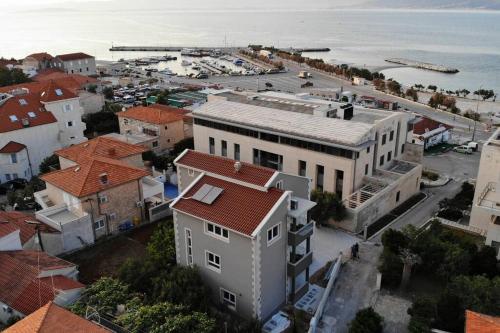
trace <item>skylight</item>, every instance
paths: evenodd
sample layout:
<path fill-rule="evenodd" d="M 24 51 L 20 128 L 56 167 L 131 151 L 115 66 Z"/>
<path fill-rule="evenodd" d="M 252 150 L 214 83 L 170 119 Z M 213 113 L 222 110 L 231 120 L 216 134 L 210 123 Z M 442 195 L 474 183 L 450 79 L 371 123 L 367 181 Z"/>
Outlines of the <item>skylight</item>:
<path fill-rule="evenodd" d="M 37 115 L 33 112 L 28 112 L 28 116 L 31 118 L 35 118 L 36 116 Z"/>
<path fill-rule="evenodd" d="M 57 96 L 62 96 L 63 94 L 62 90 L 60 89 L 55 89 L 55 92 Z"/>
<path fill-rule="evenodd" d="M 19 99 L 19 101 L 20 105 L 24 106 L 28 104 L 26 100 L 24 99 Z"/>
<path fill-rule="evenodd" d="M 192 199 L 211 205 L 218 197 L 223 191 L 223 189 L 208 184 L 204 184 L 192 197 Z"/>
<path fill-rule="evenodd" d="M 12 122 L 18 121 L 18 120 L 17 116 L 14 115 L 10 115 L 9 117 Z"/>

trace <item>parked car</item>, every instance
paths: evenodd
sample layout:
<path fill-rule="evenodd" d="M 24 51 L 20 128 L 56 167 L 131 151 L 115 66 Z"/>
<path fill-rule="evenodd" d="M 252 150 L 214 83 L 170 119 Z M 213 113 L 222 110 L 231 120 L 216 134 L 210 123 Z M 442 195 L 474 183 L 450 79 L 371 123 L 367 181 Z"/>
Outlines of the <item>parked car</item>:
<path fill-rule="evenodd" d="M 301 88 L 312 87 L 313 85 L 314 84 L 310 81 L 309 81 L 305 82 L 305 83 L 301 85 Z"/>
<path fill-rule="evenodd" d="M 268 82 L 266 82 L 265 85 L 267 88 L 272 88 L 273 87 L 272 83 Z"/>
<path fill-rule="evenodd" d="M 20 189 L 23 189 L 28 183 L 29 182 L 25 179 L 21 178 L 18 178 L 11 180 L 4 183 L 0 185 L 0 194 L 5 194 L 9 191 Z"/>
<path fill-rule="evenodd" d="M 459 153 L 468 154 L 472 154 L 473 151 L 472 148 L 467 145 L 463 145 L 452 148 L 454 149 L 452 150 Z"/>

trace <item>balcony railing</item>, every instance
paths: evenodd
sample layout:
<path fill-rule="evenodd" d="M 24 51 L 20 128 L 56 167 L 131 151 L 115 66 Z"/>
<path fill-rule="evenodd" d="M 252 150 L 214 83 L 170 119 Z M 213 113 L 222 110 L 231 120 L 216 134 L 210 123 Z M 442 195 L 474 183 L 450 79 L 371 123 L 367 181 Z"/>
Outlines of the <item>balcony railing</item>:
<path fill-rule="evenodd" d="M 297 254 L 294 256 L 291 255 L 290 260 L 287 265 L 287 272 L 288 276 L 295 277 L 298 275 L 311 265 L 312 261 L 312 252 L 310 252 L 304 255 L 300 254 Z"/>
<path fill-rule="evenodd" d="M 478 199 L 478 206 L 492 210 L 500 214 L 500 194 L 497 190 L 498 184 L 495 182 L 489 182 L 485 187 L 482 192 Z"/>
<path fill-rule="evenodd" d="M 288 233 L 288 245 L 293 246 L 297 246 L 313 234 L 314 228 L 314 222 L 309 222 L 311 223 L 304 224 L 300 224 L 292 225 L 290 230 Z"/>

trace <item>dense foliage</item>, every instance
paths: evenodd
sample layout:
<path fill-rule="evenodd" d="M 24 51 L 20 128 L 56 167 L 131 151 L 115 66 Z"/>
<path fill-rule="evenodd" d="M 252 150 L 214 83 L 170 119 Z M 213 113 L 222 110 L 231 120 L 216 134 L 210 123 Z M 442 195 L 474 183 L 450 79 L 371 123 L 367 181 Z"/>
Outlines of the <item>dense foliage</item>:
<path fill-rule="evenodd" d="M 18 84 L 27 82 L 31 82 L 31 80 L 28 76 L 24 74 L 22 70 L 16 68 L 10 69 L 0 67 L 0 87 Z"/>
<path fill-rule="evenodd" d="M 121 111 L 122 106 L 118 104 L 106 102 L 102 110 L 99 112 L 94 113 L 85 115 L 84 119 L 83 119 L 86 124 L 86 133 L 91 135 L 98 134 L 100 135 L 115 132 L 119 132 L 119 125 L 118 118 L 116 113 Z"/>
<path fill-rule="evenodd" d="M 349 333 L 383 333 L 383 319 L 372 307 L 368 307 L 357 312 L 356 316 L 353 320 L 349 325 Z"/>
<path fill-rule="evenodd" d="M 330 218 L 332 218 L 337 221 L 341 221 L 345 218 L 346 210 L 340 198 L 337 197 L 335 193 L 325 192 L 314 190 L 311 195 L 311 200 L 318 204 L 311 210 L 311 218 L 320 223 L 327 223 Z"/>
<path fill-rule="evenodd" d="M 44 174 L 50 172 L 50 171 L 59 170 L 60 168 L 59 158 L 57 155 L 53 154 L 53 155 L 46 157 L 40 164 L 39 168 L 40 174 Z"/>

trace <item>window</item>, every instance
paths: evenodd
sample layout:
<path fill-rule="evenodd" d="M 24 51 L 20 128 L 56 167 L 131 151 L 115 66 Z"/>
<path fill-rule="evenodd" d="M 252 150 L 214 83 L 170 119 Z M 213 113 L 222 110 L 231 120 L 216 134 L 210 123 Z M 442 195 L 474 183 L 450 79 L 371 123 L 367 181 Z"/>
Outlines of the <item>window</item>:
<path fill-rule="evenodd" d="M 324 175 L 324 166 L 318 165 L 316 167 L 316 189 L 320 191 L 323 191 Z"/>
<path fill-rule="evenodd" d="M 261 150 L 255 149 L 253 149 L 253 164 L 259 165 L 265 167 L 271 168 L 275 170 L 281 171 L 283 166 L 283 156 L 269 152 Z"/>
<path fill-rule="evenodd" d="M 74 70 L 71 70 L 71 73 L 74 74 Z"/>
<path fill-rule="evenodd" d="M 80 73 L 82 72 L 82 68 L 79 69 Z"/>
<path fill-rule="evenodd" d="M 229 235 L 228 230 L 217 225 L 207 222 L 206 223 L 206 233 L 213 237 L 221 239 L 225 241 L 229 241 Z"/>
<path fill-rule="evenodd" d="M 392 157 L 392 151 L 389 151 L 387 156 L 387 160 L 388 162 L 391 161 Z"/>
<path fill-rule="evenodd" d="M 72 127 L 73 127 L 73 121 L 68 121 L 66 125 L 66 127 L 69 127 L 67 128 Z"/>
<path fill-rule="evenodd" d="M 116 220 L 117 216 L 116 213 L 110 213 L 109 216 L 109 220 L 112 221 Z"/>
<path fill-rule="evenodd" d="M 10 181 L 12 179 L 10 174 L 5 174 L 5 177 L 7 181 Z"/>
<path fill-rule="evenodd" d="M 214 153 L 215 155 L 215 139 L 213 137 L 209 137 L 209 153 L 213 155 Z"/>
<path fill-rule="evenodd" d="M 124 125 L 128 125 L 129 121 L 128 119 L 124 119 L 124 121 L 123 119 Z"/>
<path fill-rule="evenodd" d="M 236 310 L 236 295 L 233 293 L 222 288 L 220 289 L 221 293 L 221 303 L 225 304 L 226 306 L 232 310 Z"/>
<path fill-rule="evenodd" d="M 367 163 L 365 166 L 365 175 L 368 175 L 369 167 L 369 166 Z"/>
<path fill-rule="evenodd" d="M 154 148 L 158 147 L 159 144 L 158 141 L 153 141 L 152 144 L 153 149 Z"/>
<path fill-rule="evenodd" d="M 387 134 L 383 134 L 382 139 L 382 145 L 385 145 L 386 143 L 387 138 Z"/>
<path fill-rule="evenodd" d="M 36 114 L 33 112 L 28 112 L 28 116 L 31 118 L 36 118 Z"/>
<path fill-rule="evenodd" d="M 109 202 L 108 197 L 105 195 L 101 195 L 103 196 L 98 196 L 98 200 L 99 204 L 101 204 Z"/>
<path fill-rule="evenodd" d="M 192 241 L 192 237 L 191 230 L 186 228 L 185 230 L 186 248 L 186 261 L 188 266 L 193 266 L 193 258 Z"/>
<path fill-rule="evenodd" d="M 13 122 L 18 121 L 18 120 L 17 116 L 13 115 L 10 115 L 9 117 L 12 123 Z"/>
<path fill-rule="evenodd" d="M 150 136 L 158 136 L 158 133 L 156 129 L 143 128 L 143 133 Z"/>
<path fill-rule="evenodd" d="M 234 144 L 234 159 L 238 161 L 240 160 L 240 145 L 238 144 Z"/>
<path fill-rule="evenodd" d="M 276 182 L 276 186 L 274 186 L 278 189 L 279 189 L 283 190 L 284 188 L 284 181 L 282 180 L 280 180 Z"/>
<path fill-rule="evenodd" d="M 165 126 L 164 129 L 167 130 L 168 128 L 168 126 Z"/>
<path fill-rule="evenodd" d="M 401 154 L 403 154 L 405 149 L 405 145 L 403 144 L 402 143 L 401 150 Z"/>
<path fill-rule="evenodd" d="M 393 130 L 390 132 L 389 141 L 393 141 L 394 137 L 394 130 Z"/>
<path fill-rule="evenodd" d="M 278 224 L 268 229 L 267 234 L 267 242 L 268 246 L 272 245 L 275 242 L 280 238 L 280 229 L 281 223 Z"/>
<path fill-rule="evenodd" d="M 223 140 L 221 140 L 221 154 L 223 157 L 227 157 L 227 141 Z"/>
<path fill-rule="evenodd" d="M 13 179 L 18 179 L 19 177 L 17 173 L 13 173 L 12 175 Z"/>
<path fill-rule="evenodd" d="M 17 154 L 14 153 L 10 154 L 11 160 L 11 161 L 13 164 L 17 163 Z"/>
<path fill-rule="evenodd" d="M 94 229 L 97 230 L 104 228 L 105 222 L 104 224 L 104 219 L 102 218 L 100 219 L 98 219 L 94 221 Z"/>
<path fill-rule="evenodd" d="M 208 268 L 215 271 L 219 273 L 221 272 L 221 257 L 209 251 L 205 251 L 206 257 L 206 264 L 207 268 Z"/>
<path fill-rule="evenodd" d="M 380 165 L 381 167 L 384 163 L 384 155 L 380 156 Z"/>
<path fill-rule="evenodd" d="M 337 196 L 337 197 L 342 198 L 343 194 L 343 187 L 344 175 L 344 171 L 340 170 L 335 170 L 335 192 Z"/>
<path fill-rule="evenodd" d="M 89 71 L 89 67 L 86 67 L 86 71 L 88 72 Z"/>
<path fill-rule="evenodd" d="M 306 171 L 307 165 L 306 161 L 299 160 L 299 176 L 301 176 L 305 177 L 306 175 Z"/>
<path fill-rule="evenodd" d="M 370 145 L 368 148 L 367 146 L 367 154 L 371 153 L 370 152 L 370 147 L 371 149 Z"/>
<path fill-rule="evenodd" d="M 65 104 L 64 106 L 64 110 L 62 111 L 66 112 L 70 112 L 72 109 L 72 105 L 70 104 Z"/>
<path fill-rule="evenodd" d="M 188 175 L 192 177 L 194 176 L 194 169 L 188 169 Z"/>
<path fill-rule="evenodd" d="M 396 195 L 396 202 L 399 202 L 400 198 L 400 191 L 398 191 Z"/>

